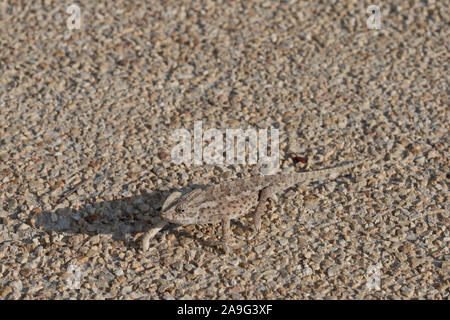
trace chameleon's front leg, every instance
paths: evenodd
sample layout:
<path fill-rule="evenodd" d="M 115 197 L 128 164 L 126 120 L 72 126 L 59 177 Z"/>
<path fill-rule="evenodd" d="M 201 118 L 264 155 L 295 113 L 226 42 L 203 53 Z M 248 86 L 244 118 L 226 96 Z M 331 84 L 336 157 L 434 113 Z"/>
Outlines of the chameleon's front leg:
<path fill-rule="evenodd" d="M 163 228 L 168 224 L 166 221 L 162 220 L 159 222 L 154 226 L 143 236 L 142 243 L 142 248 L 145 252 L 146 251 L 149 249 L 149 243 L 152 238 Z"/>
<path fill-rule="evenodd" d="M 230 218 L 227 216 L 222 219 L 222 233 L 223 249 L 225 254 L 228 254 L 229 252 L 229 248 L 228 243 L 229 245 L 230 229 Z"/>
<path fill-rule="evenodd" d="M 269 198 L 273 198 L 276 199 L 276 194 L 275 196 L 274 189 L 270 186 L 261 190 L 260 193 L 259 199 L 255 212 L 254 220 L 255 226 L 255 232 L 259 232 L 261 229 L 261 217 L 264 212 L 265 206 L 265 204 Z"/>

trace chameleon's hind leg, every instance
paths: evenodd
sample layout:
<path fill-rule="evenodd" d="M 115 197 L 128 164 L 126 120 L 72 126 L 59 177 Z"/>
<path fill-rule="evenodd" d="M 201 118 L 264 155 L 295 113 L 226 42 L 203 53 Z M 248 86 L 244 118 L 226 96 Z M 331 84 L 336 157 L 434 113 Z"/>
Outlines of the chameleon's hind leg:
<path fill-rule="evenodd" d="M 269 198 L 276 199 L 277 199 L 273 188 L 269 186 L 261 190 L 258 203 L 255 212 L 254 220 L 255 226 L 255 232 L 259 232 L 261 229 L 261 217 L 264 212 L 265 206 L 266 203 Z"/>
<path fill-rule="evenodd" d="M 229 252 L 229 248 L 230 228 L 230 217 L 224 217 L 222 220 L 222 246 L 225 254 L 228 254 Z"/>

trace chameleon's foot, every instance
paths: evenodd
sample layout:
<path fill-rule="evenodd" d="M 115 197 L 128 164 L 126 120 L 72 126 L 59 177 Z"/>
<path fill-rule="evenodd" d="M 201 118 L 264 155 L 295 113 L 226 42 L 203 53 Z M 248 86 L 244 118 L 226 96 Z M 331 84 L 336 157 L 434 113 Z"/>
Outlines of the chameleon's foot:
<path fill-rule="evenodd" d="M 261 229 L 261 217 L 257 215 L 254 217 L 254 221 L 255 233 L 258 233 Z"/>
<path fill-rule="evenodd" d="M 229 245 L 230 231 L 230 218 L 228 217 L 224 217 L 222 221 L 222 246 L 225 254 L 228 254 L 229 252 L 229 248 L 228 243 Z"/>
<path fill-rule="evenodd" d="M 278 199 L 277 195 L 274 193 L 273 193 L 269 196 L 269 200 L 270 198 L 273 202 L 278 203 L 279 200 Z"/>
<path fill-rule="evenodd" d="M 232 246 L 230 246 L 230 242 L 228 240 L 224 240 L 223 238 L 218 240 L 213 241 L 209 241 L 207 242 L 208 246 L 212 247 L 216 250 L 221 251 L 221 249 L 224 254 L 229 254 L 232 248 Z"/>
<path fill-rule="evenodd" d="M 229 245 L 224 243 L 222 247 L 223 247 L 224 254 L 227 255 L 229 254 L 230 250 L 229 246 L 227 246 Z"/>
<path fill-rule="evenodd" d="M 152 227 L 152 229 L 147 232 L 143 237 L 142 242 L 142 247 L 143 251 L 147 251 L 149 248 L 149 243 L 152 238 L 165 226 L 167 225 L 167 222 L 163 220 L 162 220 L 156 224 L 156 225 Z"/>
<path fill-rule="evenodd" d="M 256 208 L 254 219 L 255 229 L 255 233 L 258 233 L 261 229 L 261 218 L 264 211 L 265 204 L 267 200 L 267 199 L 272 198 L 273 200 L 273 198 L 277 199 L 275 193 L 273 192 L 273 188 L 269 187 L 267 187 L 260 191 L 259 201 Z"/>

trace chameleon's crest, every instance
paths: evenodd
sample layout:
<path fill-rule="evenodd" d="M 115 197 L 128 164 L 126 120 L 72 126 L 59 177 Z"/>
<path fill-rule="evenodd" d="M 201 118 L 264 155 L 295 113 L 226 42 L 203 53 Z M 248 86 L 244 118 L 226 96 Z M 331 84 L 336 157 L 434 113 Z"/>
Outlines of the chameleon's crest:
<path fill-rule="evenodd" d="M 190 201 L 195 200 L 193 199 L 198 199 L 203 192 L 203 190 L 201 189 L 195 189 L 191 191 L 184 196 L 183 200 Z"/>
<path fill-rule="evenodd" d="M 165 201 L 161 209 L 162 212 L 166 211 L 168 207 L 169 207 L 176 202 L 176 200 L 180 198 L 182 194 L 179 192 L 174 192 L 170 194 Z"/>

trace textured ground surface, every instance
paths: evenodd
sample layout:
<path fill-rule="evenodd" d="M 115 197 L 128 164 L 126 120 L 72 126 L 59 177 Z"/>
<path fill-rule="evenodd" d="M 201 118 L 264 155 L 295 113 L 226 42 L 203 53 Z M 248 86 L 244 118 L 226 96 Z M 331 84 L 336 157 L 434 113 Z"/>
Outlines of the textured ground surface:
<path fill-rule="evenodd" d="M 347 298 L 409 298 L 448 299 L 450 282 L 449 182 L 449 10 L 447 1 L 385 1 L 381 3 L 383 30 L 369 30 L 366 25 L 368 1 L 326 1 L 322 4 L 310 1 L 79 1 L 82 17 L 81 30 L 68 30 L 66 8 L 71 2 L 45 1 L 18 3 L 12 0 L 0 3 L 0 299 L 32 298 L 146 298 L 284 298 L 288 299 Z M 158 215 L 162 203 L 171 190 L 259 174 L 258 166 L 175 165 L 171 162 L 172 132 L 179 127 L 192 131 L 195 120 L 203 120 L 203 128 L 279 128 L 281 170 L 308 170 L 331 166 L 350 159 L 378 158 L 376 162 L 334 179 L 291 188 L 268 206 L 260 235 L 252 237 L 252 214 L 232 223 L 233 251 L 226 257 L 214 242 L 220 237 L 220 226 L 169 227 L 163 230 L 151 242 L 149 252 L 141 252 L 139 240 Z M 308 158 L 307 164 L 297 161 L 299 156 Z"/>

